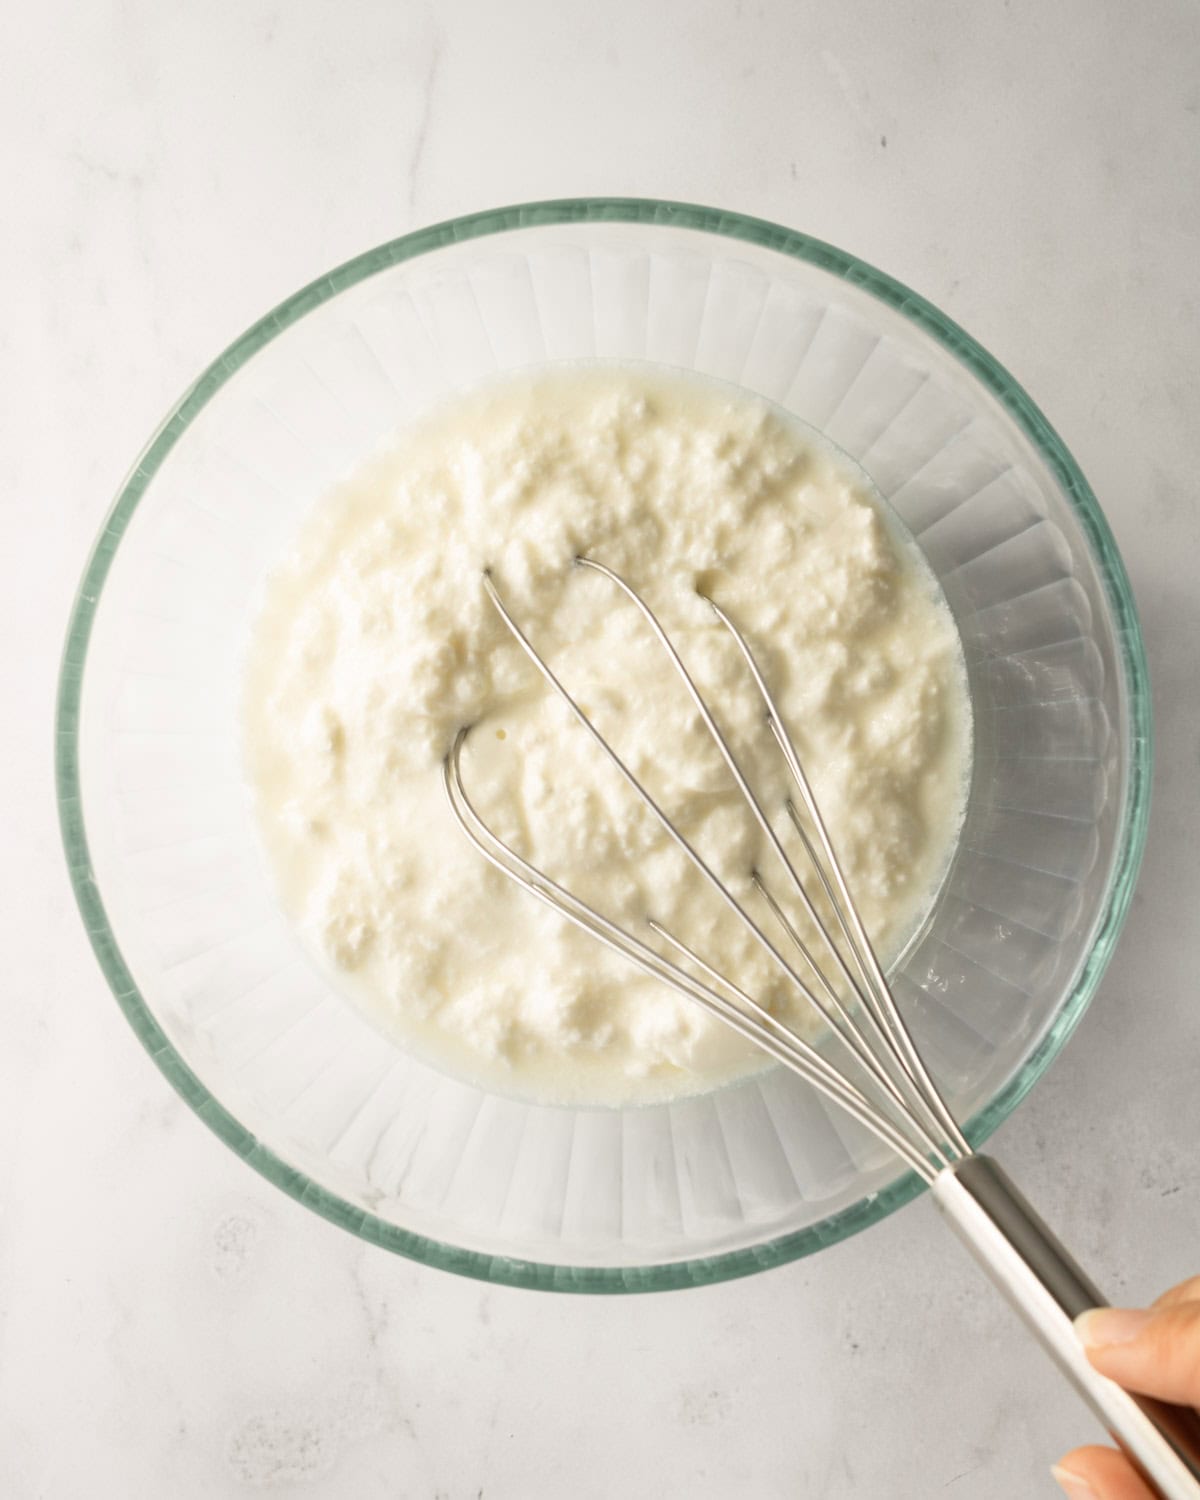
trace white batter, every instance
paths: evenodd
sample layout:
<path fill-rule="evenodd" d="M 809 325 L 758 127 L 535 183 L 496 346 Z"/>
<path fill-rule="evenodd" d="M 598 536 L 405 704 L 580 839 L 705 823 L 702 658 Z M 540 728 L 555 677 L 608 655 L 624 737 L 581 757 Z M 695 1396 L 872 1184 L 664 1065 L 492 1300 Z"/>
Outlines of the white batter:
<path fill-rule="evenodd" d="M 809 1033 L 819 1028 L 779 986 L 770 962 L 720 906 L 514 645 L 480 585 L 487 565 L 521 626 L 686 834 L 752 906 L 751 868 L 776 869 L 660 647 L 608 580 L 570 565 L 582 553 L 621 572 L 661 616 L 773 813 L 791 789 L 733 645 L 695 590 L 715 597 L 748 636 L 798 745 L 868 928 L 884 958 L 896 954 L 929 907 L 960 829 L 969 763 L 969 713 L 958 633 L 917 553 L 888 527 L 857 470 L 766 406 L 706 382 L 599 364 L 498 384 L 453 401 L 404 433 L 318 506 L 268 587 L 252 643 L 246 702 L 246 756 L 263 834 L 286 908 L 321 961 L 378 1023 L 434 1061 L 500 1090 L 553 1100 L 640 1101 L 704 1088 L 761 1065 L 760 1055 L 716 1020 L 608 953 L 489 868 L 454 824 L 440 785 L 441 761 L 459 726 L 471 725 L 463 767 L 472 800 L 494 830 L 541 868 L 641 936 L 652 916 Z"/>

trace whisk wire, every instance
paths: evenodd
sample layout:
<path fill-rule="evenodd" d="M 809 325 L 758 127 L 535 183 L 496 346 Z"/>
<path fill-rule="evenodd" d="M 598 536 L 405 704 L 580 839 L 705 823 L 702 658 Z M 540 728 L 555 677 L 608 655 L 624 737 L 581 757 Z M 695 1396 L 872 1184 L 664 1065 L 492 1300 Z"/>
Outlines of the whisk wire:
<path fill-rule="evenodd" d="M 737 646 L 761 696 L 769 725 L 812 824 L 832 877 L 832 881 L 790 798 L 785 807 L 859 975 L 854 975 L 703 697 L 655 613 L 619 574 L 596 560 L 580 557 L 576 564 L 605 576 L 635 605 L 670 659 L 736 785 L 821 938 L 872 1037 L 866 1035 L 758 870 L 751 874 L 754 887 L 811 972 L 820 994 L 806 981 L 682 832 L 582 709 L 513 617 L 488 569 L 482 578 L 486 593 L 517 644 L 681 852 L 790 983 L 812 1004 L 880 1097 L 875 1099 L 759 1002 L 654 919 L 647 921 L 652 932 L 708 979 L 706 983 L 612 921 L 523 858 L 488 827 L 470 801 L 462 778 L 461 753 L 467 730 L 460 731 L 443 765 L 445 790 L 455 818 L 486 861 L 567 920 L 678 993 L 700 1004 L 846 1109 L 927 1181 L 942 1167 L 971 1151 L 917 1054 L 852 899 L 806 775 L 750 647 L 728 615 L 711 598 L 706 600 Z"/>
<path fill-rule="evenodd" d="M 735 996 L 756 1018 L 744 1017 L 737 1004 L 689 975 L 527 862 L 484 823 L 468 797 L 461 775 L 461 748 L 468 731 L 461 730 L 443 765 L 444 785 L 452 811 L 464 832 L 488 863 L 577 927 L 688 999 L 692 999 L 838 1103 L 900 1155 L 928 1183 L 935 1175 L 929 1164 L 890 1121 L 875 1109 L 867 1097 L 814 1049 L 747 994 L 710 967 L 653 921 L 648 924 Z"/>
<path fill-rule="evenodd" d="M 952 1146 L 958 1148 L 957 1125 L 943 1108 L 928 1077 L 910 1065 L 906 1053 L 894 1044 L 891 1018 L 877 996 L 864 993 L 782 844 L 705 699 L 656 614 L 635 589 L 613 569 L 593 558 L 576 557 L 576 566 L 594 571 L 613 583 L 638 610 L 665 651 L 762 833 L 767 839 L 848 988 L 859 1001 L 883 1050 L 884 1060 L 895 1065 L 894 1074 L 880 1068 L 880 1080 L 895 1101 L 917 1110 L 936 1139 L 948 1132 Z M 827 1020 L 841 1033 L 860 1063 L 873 1071 L 879 1058 L 795 928 L 756 871 L 753 882 L 821 987 L 829 1004 L 816 1003 Z M 839 878 L 840 868 L 796 752 L 748 643 L 725 611 L 704 594 L 700 594 L 735 642 L 762 697 L 770 725 L 794 777 L 798 769 L 801 794 L 811 806 L 826 854 Z M 832 908 L 869 993 L 875 978 L 851 931 L 810 842 L 793 815 L 804 848 Z M 853 906 L 845 880 L 841 880 L 844 901 Z M 870 946 L 854 908 L 864 944 Z"/>
<path fill-rule="evenodd" d="M 839 969 L 842 978 L 878 1031 L 878 1020 L 822 919 L 706 701 L 660 621 L 644 599 L 614 570 L 590 558 L 578 557 L 575 565 L 597 572 L 614 584 L 637 608 L 667 654 L 759 828 L 768 841 Z M 853 1019 L 825 973 L 767 889 L 758 871 L 752 879 L 787 935 L 805 961 L 828 1003 L 807 996 L 839 1031 L 852 1034 L 856 1042 L 850 1043 L 862 1063 L 861 1047 L 875 1061 L 871 1045 Z M 893 1096 L 901 1103 L 900 1090 L 893 1088 Z M 735 630 L 726 617 L 722 618 L 728 629 Z M 890 1045 L 886 1036 L 880 1037 L 886 1047 Z"/>
<path fill-rule="evenodd" d="M 766 707 L 770 727 L 815 828 L 837 888 L 836 898 L 793 804 L 789 801 L 787 809 L 874 1003 L 866 1002 L 868 1009 L 878 1022 L 889 1050 L 913 1084 L 926 1110 L 931 1112 L 958 1155 L 971 1155 L 971 1149 L 926 1067 L 897 1008 L 835 852 L 824 819 L 783 718 L 747 641 L 725 611 L 710 598 L 708 604 L 734 640 Z"/>
<path fill-rule="evenodd" d="M 898 1081 L 884 1063 L 890 1056 L 886 1035 L 883 1057 L 871 1045 L 819 968 L 815 970 L 831 997 L 827 1003 L 816 994 L 680 830 L 586 714 L 513 617 L 489 572 L 484 572 L 484 587 L 506 626 L 529 659 L 679 849 L 771 959 L 826 1020 L 860 1066 L 895 1105 L 910 1127 L 916 1129 L 925 1147 L 945 1163 L 948 1159 L 938 1138 L 940 1132 L 930 1132 L 926 1120 L 927 1112 L 919 1096 L 913 1097 L 910 1081 L 902 1069 Z M 625 581 L 603 565 L 579 557 L 576 564 L 594 569 L 613 581 L 639 606 L 682 676 L 690 683 L 691 679 L 658 621 Z M 739 789 L 756 808 L 757 801 L 739 771 Z M 702 709 L 716 737 L 721 737 L 705 704 Z M 868 1006 L 863 1011 L 877 1031 L 879 1026 Z M 692 684 L 693 698 L 704 702 Z"/>
<path fill-rule="evenodd" d="M 726 736 L 718 726 L 709 706 L 661 623 L 649 606 L 621 576 L 605 565 L 584 556 L 575 560 L 577 566 L 593 570 L 611 581 L 638 609 L 667 654 L 725 764 L 750 808 L 753 817 L 783 867 L 812 920 L 821 932 L 846 984 L 865 1003 L 857 982 L 830 938 L 793 864 L 733 753 Z M 822 988 L 835 1006 L 841 1005 L 839 998 L 823 972 L 800 943 L 801 949 Z"/>

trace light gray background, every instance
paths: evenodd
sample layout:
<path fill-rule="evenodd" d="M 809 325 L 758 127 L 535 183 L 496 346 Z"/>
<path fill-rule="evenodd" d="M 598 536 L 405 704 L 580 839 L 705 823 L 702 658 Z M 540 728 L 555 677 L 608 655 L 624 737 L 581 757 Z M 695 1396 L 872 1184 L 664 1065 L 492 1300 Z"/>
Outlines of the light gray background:
<path fill-rule="evenodd" d="M 264 309 L 342 258 L 407 229 L 481 206 L 558 195 L 624 193 L 693 199 L 763 215 L 825 237 L 907 281 L 973 331 L 1041 402 L 1092 480 L 1127 559 L 1145 624 L 1159 715 L 1155 813 L 1143 880 L 1119 952 L 1075 1041 L 993 1144 L 1114 1297 L 1140 1298 L 1200 1266 L 1200 1008 L 1197 1004 L 1200 724 L 1196 701 L 1200 343 L 1200 17 L 1190 0 L 834 4 L 801 0 L 478 0 L 474 3 L 46 0 L 8 12 L 0 119 L 6 229 L 0 241 L 0 666 L 3 672 L 0 1137 L 0 1494 L 16 1497 L 386 1497 L 390 1500 L 628 1500 L 1051 1495 L 1048 1462 L 1092 1425 L 921 1203 L 837 1250 L 744 1282 L 636 1299 L 567 1300 L 461 1281 L 367 1248 L 286 1199 L 241 1164 L 186 1111 L 134 1042 L 88 951 L 61 866 L 50 775 L 52 687 L 65 616 L 86 551 L 128 463 L 183 384 Z"/>

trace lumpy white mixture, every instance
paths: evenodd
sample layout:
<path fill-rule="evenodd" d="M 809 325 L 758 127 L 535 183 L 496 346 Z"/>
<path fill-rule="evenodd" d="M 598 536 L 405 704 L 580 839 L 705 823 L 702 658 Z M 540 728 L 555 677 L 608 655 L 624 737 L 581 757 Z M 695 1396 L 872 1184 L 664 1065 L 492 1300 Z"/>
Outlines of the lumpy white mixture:
<path fill-rule="evenodd" d="M 971 733 L 960 647 L 952 620 L 913 548 L 885 520 L 860 473 L 771 408 L 711 383 L 598 365 L 499 383 L 446 405 L 403 434 L 319 504 L 269 584 L 251 645 L 246 701 L 246 755 L 262 831 L 288 913 L 341 986 L 404 1044 L 491 1087 L 541 1098 L 606 1102 L 664 1097 L 717 1083 L 761 1065 L 760 1054 L 721 1023 L 608 952 L 490 869 L 456 826 L 441 789 L 441 761 L 460 726 L 471 725 L 462 763 L 471 799 L 492 828 L 538 866 L 643 938 L 653 917 L 807 1033 L 816 1023 L 782 986 L 772 962 L 727 912 L 521 654 L 481 587 L 487 566 L 520 625 L 679 826 L 769 928 L 772 922 L 748 880 L 757 867 L 782 896 L 778 869 L 659 645 L 609 580 L 571 564 L 583 554 L 620 572 L 661 616 L 782 832 L 788 777 L 734 646 L 696 590 L 717 600 L 748 637 L 800 751 L 869 931 L 885 960 L 901 947 L 930 905 L 961 824 Z"/>

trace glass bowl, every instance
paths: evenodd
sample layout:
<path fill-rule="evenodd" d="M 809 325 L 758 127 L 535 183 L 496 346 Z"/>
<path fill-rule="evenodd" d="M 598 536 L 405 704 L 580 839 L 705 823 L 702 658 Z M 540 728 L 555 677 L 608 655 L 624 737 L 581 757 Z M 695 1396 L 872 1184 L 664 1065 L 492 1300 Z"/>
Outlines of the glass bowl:
<path fill-rule="evenodd" d="M 882 273 L 805 235 L 722 211 L 637 200 L 581 200 L 514 207 L 464 218 L 386 243 L 300 290 L 227 349 L 182 397 L 136 463 L 101 531 L 78 593 L 61 670 L 57 727 L 58 791 L 67 857 L 87 931 L 115 995 L 152 1058 L 207 1125 L 278 1187 L 368 1241 L 447 1269 L 520 1286 L 593 1291 L 659 1290 L 736 1276 L 806 1254 L 872 1223 L 916 1193 L 918 1182 L 850 1121 L 782 1070 L 677 1103 L 623 1110 L 545 1107 L 491 1095 L 437 1072 L 397 1048 L 326 984 L 279 913 L 248 814 L 236 732 L 240 653 L 257 587 L 311 502 L 395 426 L 433 400 L 499 372 L 584 357 L 641 360 L 706 373 L 772 399 L 824 433 L 866 469 L 924 549 L 956 617 L 967 652 L 975 729 L 973 780 L 961 845 L 932 917 L 892 978 L 924 1056 L 977 1144 L 1013 1109 L 1064 1043 L 1097 985 L 1128 905 L 1144 839 L 1150 774 L 1150 713 L 1143 648 L 1126 576 L 1105 520 L 1078 467 L 1030 399 L 981 347 L 935 308 Z"/>

